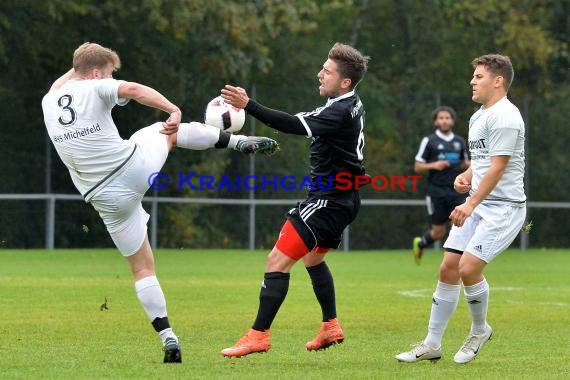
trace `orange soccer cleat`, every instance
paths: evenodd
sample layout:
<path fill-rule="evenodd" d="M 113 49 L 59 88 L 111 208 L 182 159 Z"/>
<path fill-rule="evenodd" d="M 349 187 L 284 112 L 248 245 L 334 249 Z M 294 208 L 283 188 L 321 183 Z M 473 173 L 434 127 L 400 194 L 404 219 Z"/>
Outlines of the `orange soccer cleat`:
<path fill-rule="evenodd" d="M 306 349 L 310 351 L 315 351 L 325 349 L 335 344 L 341 344 L 344 340 L 344 334 L 336 318 L 335 318 L 327 322 L 323 322 L 314 340 L 307 342 Z"/>
<path fill-rule="evenodd" d="M 260 331 L 252 329 L 249 329 L 245 335 L 233 346 L 222 350 L 221 354 L 226 357 L 241 357 L 253 353 L 267 352 L 271 348 L 270 337 L 270 330 Z"/>

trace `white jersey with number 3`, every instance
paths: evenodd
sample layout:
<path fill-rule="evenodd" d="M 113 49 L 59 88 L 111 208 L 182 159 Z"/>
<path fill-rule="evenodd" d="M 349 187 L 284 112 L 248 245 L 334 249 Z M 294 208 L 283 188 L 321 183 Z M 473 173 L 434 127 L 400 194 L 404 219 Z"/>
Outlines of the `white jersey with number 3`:
<path fill-rule="evenodd" d="M 504 173 L 498 183 L 484 201 L 498 203 L 519 204 L 523 206 L 526 199 L 524 189 L 525 153 L 524 149 L 525 131 L 524 121 L 517 107 L 505 97 L 488 108 L 481 107 L 471 118 L 469 124 L 469 143 L 472 173 L 472 192 L 476 191 L 483 177 L 491 166 L 491 157 L 500 155 L 511 156 Z"/>
<path fill-rule="evenodd" d="M 135 148 L 135 143 L 121 138 L 111 116 L 111 110 L 116 105 L 125 105 L 129 100 L 118 98 L 118 88 L 122 81 L 109 78 L 107 79 L 81 80 L 70 80 L 61 87 L 47 93 L 42 100 L 42 106 L 46 128 L 58 154 L 68 169 L 74 184 L 80 193 L 88 200 L 93 194 L 85 195 L 96 186 L 109 179 L 113 174 L 131 155 Z"/>

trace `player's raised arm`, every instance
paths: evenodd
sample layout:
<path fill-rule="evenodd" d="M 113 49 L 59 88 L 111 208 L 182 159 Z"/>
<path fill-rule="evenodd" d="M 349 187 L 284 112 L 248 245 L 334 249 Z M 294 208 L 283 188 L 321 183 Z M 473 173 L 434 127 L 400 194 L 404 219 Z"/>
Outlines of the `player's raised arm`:
<path fill-rule="evenodd" d="M 73 76 L 75 72 L 74 68 L 71 68 L 71 69 L 60 77 L 55 81 L 54 82 L 50 88 L 49 92 L 50 91 L 58 89 L 69 80 Z"/>
<path fill-rule="evenodd" d="M 165 121 L 162 133 L 169 135 L 177 132 L 181 119 L 181 113 L 180 109 L 163 95 L 156 90 L 150 87 L 134 82 L 124 82 L 119 85 L 118 94 L 120 98 L 132 99 L 143 105 L 159 109 L 170 114 L 169 118 Z"/>
<path fill-rule="evenodd" d="M 286 133 L 300 135 L 307 135 L 307 131 L 303 126 L 299 118 L 285 112 L 269 108 L 249 98 L 244 88 L 227 85 L 221 91 L 221 95 L 224 100 L 235 107 L 245 109 L 251 115 L 271 128 Z"/>
<path fill-rule="evenodd" d="M 250 99 L 245 89 L 229 85 L 226 85 L 221 91 L 221 95 L 224 100 L 225 101 L 235 107 L 245 109 L 247 104 Z"/>

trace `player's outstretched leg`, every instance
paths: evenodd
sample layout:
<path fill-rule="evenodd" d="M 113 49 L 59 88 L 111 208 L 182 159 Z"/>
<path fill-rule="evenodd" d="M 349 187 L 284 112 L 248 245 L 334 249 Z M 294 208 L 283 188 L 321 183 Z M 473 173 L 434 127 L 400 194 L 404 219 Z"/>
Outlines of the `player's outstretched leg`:
<path fill-rule="evenodd" d="M 244 137 L 237 142 L 235 149 L 245 154 L 250 154 L 263 153 L 264 155 L 271 156 L 279 151 L 279 144 L 274 140 L 270 138 L 257 136 L 239 136 Z"/>
<path fill-rule="evenodd" d="M 327 322 L 323 322 L 315 338 L 311 341 L 307 342 L 306 349 L 310 351 L 316 351 L 325 349 L 335 344 L 341 344 L 344 340 L 344 334 L 338 322 L 337 317 Z"/>
<path fill-rule="evenodd" d="M 179 147 L 194 150 L 203 150 L 212 148 L 221 149 L 233 149 L 246 154 L 251 154 L 262 153 L 269 156 L 274 154 L 279 151 L 279 144 L 271 138 L 256 136 L 235 135 L 219 129 L 210 125 L 197 122 L 191 122 L 189 123 L 181 123 L 178 131 L 175 135 L 171 135 L 171 145 Z M 161 125 L 158 123 L 153 126 L 155 135 L 160 131 Z"/>

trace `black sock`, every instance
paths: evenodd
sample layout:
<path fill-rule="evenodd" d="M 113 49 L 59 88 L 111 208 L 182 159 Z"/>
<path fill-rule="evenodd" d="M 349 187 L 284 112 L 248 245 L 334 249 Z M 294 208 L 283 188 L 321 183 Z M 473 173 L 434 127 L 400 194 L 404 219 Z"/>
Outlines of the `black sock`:
<path fill-rule="evenodd" d="M 321 307 L 323 322 L 328 321 L 337 317 L 336 310 L 335 289 L 332 274 L 324 261 L 319 264 L 311 267 L 306 268 L 310 276 L 314 292 Z"/>
<path fill-rule="evenodd" d="M 252 327 L 256 330 L 260 331 L 264 331 L 269 329 L 277 313 L 287 294 L 289 285 L 290 273 L 276 272 L 271 272 L 269 273 L 265 273 L 263 283 L 260 291 L 259 302 L 260 300 L 259 307 L 256 319 Z"/>
<path fill-rule="evenodd" d="M 169 325 L 168 317 L 163 317 L 165 318 L 155 318 L 152 322 L 152 324 L 156 332 L 160 332 L 168 328 L 170 328 L 170 323 Z"/>
<path fill-rule="evenodd" d="M 431 230 L 427 230 L 422 237 L 420 242 L 419 245 L 420 248 L 425 248 L 430 245 L 434 243 L 435 240 L 432 238 L 431 234 Z"/>
<path fill-rule="evenodd" d="M 217 143 L 216 143 L 214 147 L 218 149 L 227 148 L 230 140 L 230 134 L 221 130 L 220 129 L 219 139 Z"/>

